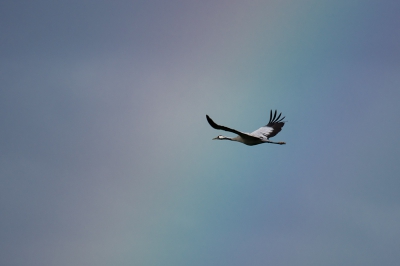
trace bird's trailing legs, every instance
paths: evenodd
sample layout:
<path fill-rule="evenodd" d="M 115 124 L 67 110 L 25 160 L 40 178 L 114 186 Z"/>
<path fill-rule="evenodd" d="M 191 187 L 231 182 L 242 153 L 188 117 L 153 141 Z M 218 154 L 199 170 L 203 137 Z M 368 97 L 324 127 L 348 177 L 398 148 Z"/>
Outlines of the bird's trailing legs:
<path fill-rule="evenodd" d="M 272 144 L 276 144 L 283 145 L 287 143 L 285 142 L 276 142 L 268 140 L 267 142 Z"/>

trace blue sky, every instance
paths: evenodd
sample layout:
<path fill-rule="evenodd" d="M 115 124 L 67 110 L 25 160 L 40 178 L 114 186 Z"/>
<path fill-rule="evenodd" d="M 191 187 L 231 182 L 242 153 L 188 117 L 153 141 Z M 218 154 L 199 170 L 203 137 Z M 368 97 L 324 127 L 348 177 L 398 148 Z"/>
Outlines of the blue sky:
<path fill-rule="evenodd" d="M 376 1 L 159 1 L 6 1 L 0 4 L 0 133 L 0 198 L 0 265 L 144 265 L 149 266 L 210 265 L 398 265 L 400 238 L 400 175 L 399 108 L 400 66 L 400 4 L 390 0 Z M 233 135 L 214 130 L 206 123 L 205 114 L 209 115 L 218 123 L 249 133 L 267 123 L 270 109 L 277 109 L 287 117 L 285 127 L 273 140 L 287 142 L 284 146 L 267 144 L 251 147 L 232 142 L 210 140 L 220 134 Z"/>

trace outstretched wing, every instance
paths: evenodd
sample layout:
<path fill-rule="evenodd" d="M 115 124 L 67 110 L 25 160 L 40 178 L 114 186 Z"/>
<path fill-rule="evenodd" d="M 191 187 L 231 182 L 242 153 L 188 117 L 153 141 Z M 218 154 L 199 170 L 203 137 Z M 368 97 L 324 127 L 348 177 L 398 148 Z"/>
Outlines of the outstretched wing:
<path fill-rule="evenodd" d="M 222 130 L 234 133 L 242 137 L 246 138 L 253 137 L 248 134 L 230 128 L 216 124 L 207 114 L 206 116 L 207 120 L 211 127 L 213 127 L 215 129 Z"/>
<path fill-rule="evenodd" d="M 262 136 L 268 138 L 274 137 L 276 135 L 280 132 L 285 123 L 286 122 L 282 122 L 285 117 L 279 118 L 281 117 L 281 113 L 280 113 L 277 118 L 277 112 L 275 109 L 274 115 L 271 109 L 270 114 L 270 118 L 269 122 L 266 126 L 262 127 L 251 133 L 251 135 L 256 136 Z"/>

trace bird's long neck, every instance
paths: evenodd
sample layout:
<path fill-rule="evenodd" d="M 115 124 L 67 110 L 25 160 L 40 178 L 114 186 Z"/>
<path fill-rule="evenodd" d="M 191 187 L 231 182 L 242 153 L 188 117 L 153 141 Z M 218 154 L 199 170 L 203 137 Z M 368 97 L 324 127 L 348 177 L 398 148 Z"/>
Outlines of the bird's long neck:
<path fill-rule="evenodd" d="M 223 136 L 222 140 L 226 140 L 235 141 L 235 139 L 233 138 L 228 137 L 224 136 Z"/>

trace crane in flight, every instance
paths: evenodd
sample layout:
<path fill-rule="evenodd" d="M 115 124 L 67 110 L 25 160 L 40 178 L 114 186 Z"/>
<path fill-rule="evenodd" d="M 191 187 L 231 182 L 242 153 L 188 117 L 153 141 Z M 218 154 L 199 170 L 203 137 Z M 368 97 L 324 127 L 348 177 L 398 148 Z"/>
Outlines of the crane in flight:
<path fill-rule="evenodd" d="M 284 142 L 275 142 L 268 139 L 273 137 L 279 133 L 284 125 L 285 122 L 282 120 L 286 117 L 279 118 L 281 117 L 281 112 L 277 117 L 277 110 L 273 113 L 271 109 L 270 114 L 270 119 L 267 125 L 260 128 L 251 133 L 246 133 L 233 129 L 223 126 L 216 124 L 207 114 L 206 116 L 207 120 L 211 127 L 218 130 L 222 130 L 234 133 L 239 136 L 232 138 L 220 135 L 214 138 L 214 140 L 228 140 L 240 142 L 251 146 L 260 144 L 265 143 L 279 144 L 280 145 L 287 144 Z"/>

